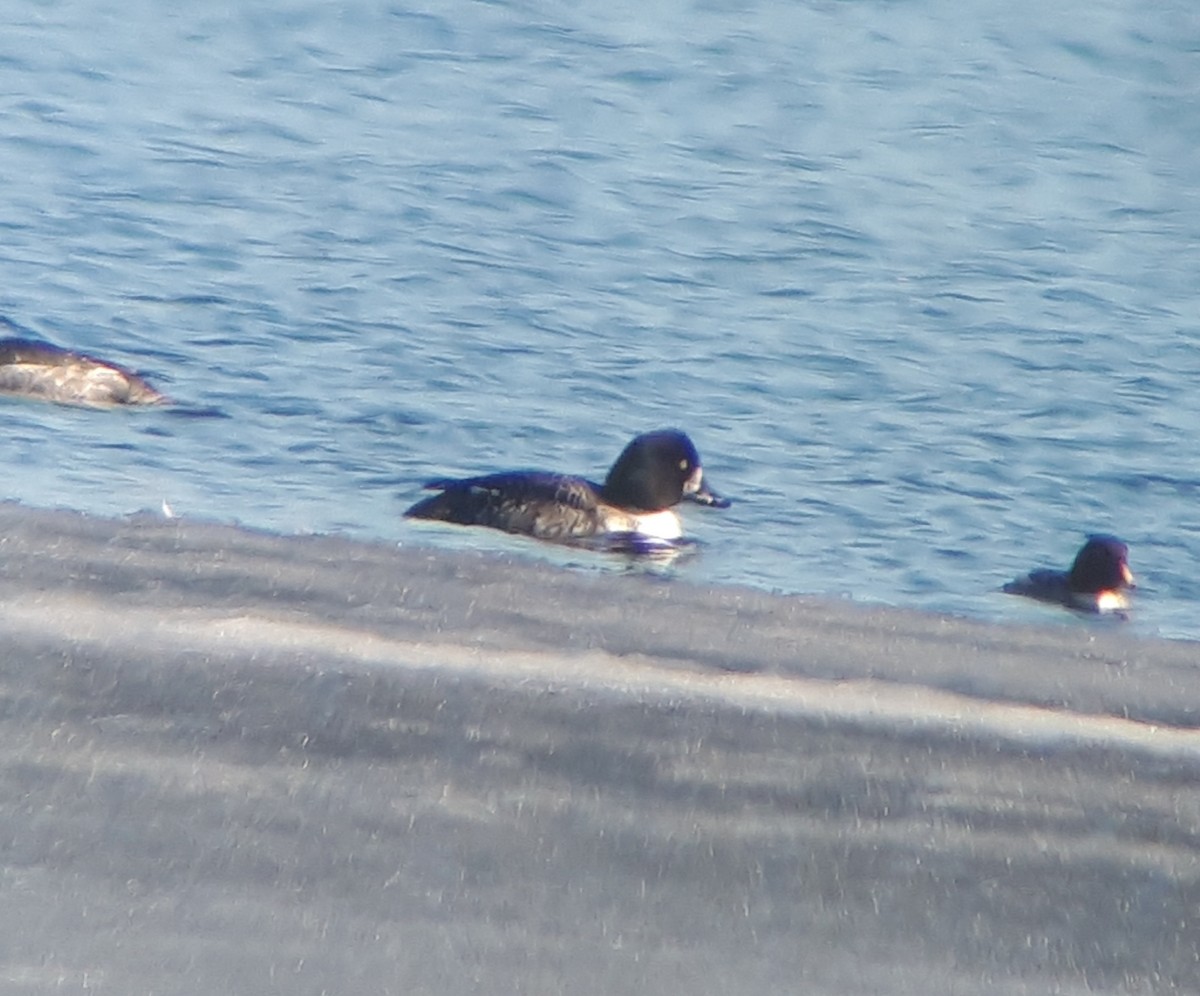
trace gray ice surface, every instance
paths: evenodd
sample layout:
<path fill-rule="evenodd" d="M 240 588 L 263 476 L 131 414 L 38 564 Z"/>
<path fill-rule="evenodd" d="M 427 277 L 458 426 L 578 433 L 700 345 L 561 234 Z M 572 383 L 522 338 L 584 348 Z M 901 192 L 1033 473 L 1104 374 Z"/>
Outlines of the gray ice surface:
<path fill-rule="evenodd" d="M 1008 627 L 834 601 L 570 571 L 515 559 L 255 533 L 210 524 L 93 518 L 5 505 L 0 519 L 0 993 L 273 993 L 522 994 L 939 993 L 1200 992 L 1200 732 L 1200 671 L 1195 644 L 1130 639 L 1113 626 Z"/>

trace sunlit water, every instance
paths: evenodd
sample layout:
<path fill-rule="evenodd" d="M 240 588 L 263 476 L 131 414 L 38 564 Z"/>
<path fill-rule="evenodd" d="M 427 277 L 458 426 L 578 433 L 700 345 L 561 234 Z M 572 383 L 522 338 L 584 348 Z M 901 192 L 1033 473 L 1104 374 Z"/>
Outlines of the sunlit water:
<path fill-rule="evenodd" d="M 682 579 L 828 594 L 998 619 L 1080 622 L 996 592 L 1001 582 L 1034 566 L 1067 565 L 1088 530 L 1125 537 L 1141 584 L 1134 630 L 1196 639 L 1200 552 L 1200 338 L 1196 291 L 1200 217 L 1200 115 L 1195 104 L 1200 15 L 1193 2 L 879 2 L 635 4 L 444 3 L 427 10 L 365 3 L 168 4 L 10 3 L 0 44 L 3 108 L 0 312 L 45 337 L 135 366 L 183 403 L 174 411 L 103 413 L 0 402 L 8 498 L 110 514 L 156 509 L 286 532 L 328 531 L 429 546 L 466 544 L 618 571 L 626 566 L 495 534 L 407 523 L 399 516 L 428 477 L 530 466 L 600 475 L 632 434 L 677 424 L 696 439 L 714 485 L 737 501 L 730 511 L 684 510 L 702 551 L 669 569 Z"/>

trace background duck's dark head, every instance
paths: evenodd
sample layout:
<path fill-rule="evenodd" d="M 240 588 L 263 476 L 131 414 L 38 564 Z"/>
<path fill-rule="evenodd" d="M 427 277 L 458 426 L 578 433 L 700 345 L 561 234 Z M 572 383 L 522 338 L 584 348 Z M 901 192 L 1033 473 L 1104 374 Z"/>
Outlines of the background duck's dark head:
<path fill-rule="evenodd" d="M 693 443 L 685 433 L 675 429 L 665 429 L 639 435 L 626 446 L 609 471 L 602 490 L 604 500 L 621 507 L 643 511 L 657 511 L 676 505 L 685 497 L 703 504 L 726 508 L 730 502 L 708 489 L 705 483 L 699 455 Z"/>
<path fill-rule="evenodd" d="M 1068 585 L 1073 592 L 1094 593 L 1119 590 L 1134 586 L 1134 579 L 1128 564 L 1128 547 L 1123 541 L 1109 535 L 1092 535 L 1087 541 L 1074 560 L 1068 576 Z"/>

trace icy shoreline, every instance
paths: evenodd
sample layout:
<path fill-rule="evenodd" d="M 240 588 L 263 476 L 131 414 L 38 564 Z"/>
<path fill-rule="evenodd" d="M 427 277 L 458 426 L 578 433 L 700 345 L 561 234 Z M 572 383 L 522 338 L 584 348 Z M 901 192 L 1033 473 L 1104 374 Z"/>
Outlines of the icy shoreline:
<path fill-rule="evenodd" d="M 0 505 L 5 859 L 0 989 L 17 992 L 671 992 L 1136 992 L 1197 986 L 1200 807 L 1189 788 L 1200 773 L 1200 673 L 1193 644 L 1127 638 L 1116 629 L 1005 627 L 883 608 L 575 572 L 502 558 L 269 535 L 202 523 L 115 520 Z"/>

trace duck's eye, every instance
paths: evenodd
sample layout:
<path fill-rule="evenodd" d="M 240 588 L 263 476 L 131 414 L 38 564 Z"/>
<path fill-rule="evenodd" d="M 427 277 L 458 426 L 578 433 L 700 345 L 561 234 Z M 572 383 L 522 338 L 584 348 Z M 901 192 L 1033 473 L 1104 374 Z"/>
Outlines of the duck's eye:
<path fill-rule="evenodd" d="M 689 469 L 689 461 L 685 458 L 680 461 L 679 466 L 681 470 L 685 470 Z"/>

